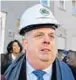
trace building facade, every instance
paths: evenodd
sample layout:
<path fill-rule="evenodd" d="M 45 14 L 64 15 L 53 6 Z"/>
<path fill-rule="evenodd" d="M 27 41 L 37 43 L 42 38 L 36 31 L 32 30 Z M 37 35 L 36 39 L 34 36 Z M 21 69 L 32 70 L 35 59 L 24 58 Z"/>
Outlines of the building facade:
<path fill-rule="evenodd" d="M 76 4 L 75 0 L 74 3 L 72 0 L 70 1 L 66 1 L 62 0 L 64 1 L 58 0 L 60 1 L 51 0 L 53 1 L 49 0 L 40 0 L 34 1 L 28 0 L 26 1 L 1 1 L 1 14 L 4 14 L 4 16 L 1 15 L 0 18 L 1 29 L 0 42 L 1 42 L 0 45 L 3 45 L 1 46 L 0 46 L 1 48 L 0 53 L 5 53 L 6 51 L 7 44 L 12 40 L 15 39 L 19 39 L 17 40 L 21 41 L 21 36 L 18 34 L 19 22 L 21 14 L 25 11 L 24 10 L 32 6 L 32 5 L 40 3 L 46 6 L 51 9 L 54 14 L 56 18 L 59 22 L 61 25 L 57 30 L 56 35 L 57 33 L 57 48 L 60 49 L 71 49 L 76 51 L 76 44 L 75 46 L 76 42 L 75 43 L 76 39 L 76 30 L 75 32 L 76 28 L 76 14 L 74 10 L 71 9 L 74 8 L 74 5 L 76 9 Z M 2 24 L 3 22 L 3 26 Z"/>

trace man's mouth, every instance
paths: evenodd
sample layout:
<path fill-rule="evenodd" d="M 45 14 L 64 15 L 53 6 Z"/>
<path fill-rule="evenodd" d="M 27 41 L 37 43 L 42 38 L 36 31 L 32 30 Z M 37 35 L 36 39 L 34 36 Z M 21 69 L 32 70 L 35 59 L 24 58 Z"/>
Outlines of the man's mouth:
<path fill-rule="evenodd" d="M 51 51 L 51 50 L 47 48 L 43 48 L 43 49 L 40 50 L 42 51 Z"/>

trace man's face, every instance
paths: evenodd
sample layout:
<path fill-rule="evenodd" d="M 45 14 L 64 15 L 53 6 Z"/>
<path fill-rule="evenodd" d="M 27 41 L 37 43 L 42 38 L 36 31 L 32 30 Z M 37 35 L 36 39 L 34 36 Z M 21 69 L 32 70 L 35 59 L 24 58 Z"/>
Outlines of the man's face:
<path fill-rule="evenodd" d="M 51 28 L 38 28 L 40 29 L 35 29 L 28 32 L 25 36 L 26 36 L 26 40 L 24 42 L 24 48 L 26 51 L 26 57 L 29 62 L 33 62 L 34 64 L 36 61 L 38 65 L 39 63 L 38 62 L 50 62 L 50 64 L 53 63 L 56 57 L 56 51 L 55 36 L 55 30 Z"/>
<path fill-rule="evenodd" d="M 72 66 L 76 65 L 76 59 L 74 53 L 69 53 L 67 56 L 67 63 L 70 65 L 74 65 Z"/>

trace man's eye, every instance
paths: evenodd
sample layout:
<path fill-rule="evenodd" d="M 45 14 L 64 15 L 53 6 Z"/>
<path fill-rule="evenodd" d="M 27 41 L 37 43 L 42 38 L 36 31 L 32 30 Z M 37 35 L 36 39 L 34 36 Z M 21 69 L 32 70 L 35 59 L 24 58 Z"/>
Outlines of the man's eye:
<path fill-rule="evenodd" d="M 36 37 L 41 37 L 43 35 L 39 34 L 37 35 L 34 36 Z"/>
<path fill-rule="evenodd" d="M 54 36 L 53 35 L 49 35 L 50 38 L 54 38 Z"/>

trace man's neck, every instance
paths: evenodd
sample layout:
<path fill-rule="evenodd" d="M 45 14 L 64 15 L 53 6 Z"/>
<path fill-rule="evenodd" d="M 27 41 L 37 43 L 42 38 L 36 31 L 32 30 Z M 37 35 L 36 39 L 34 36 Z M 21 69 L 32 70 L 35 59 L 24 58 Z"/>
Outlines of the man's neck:
<path fill-rule="evenodd" d="M 49 67 L 50 66 L 52 66 L 52 63 L 50 62 L 41 62 L 43 63 L 39 62 L 41 63 L 35 62 L 33 63 L 32 61 L 31 63 L 28 61 L 30 65 L 32 65 L 33 68 L 39 70 L 43 70 Z"/>

